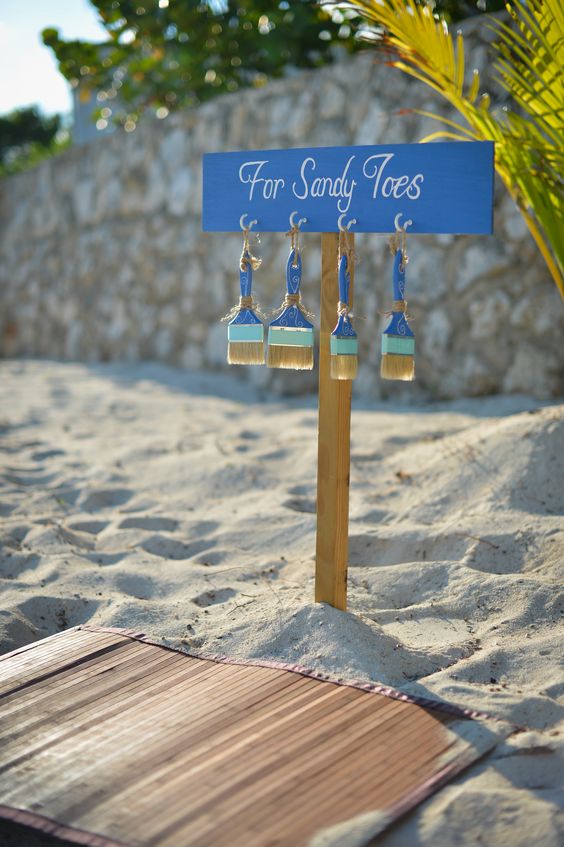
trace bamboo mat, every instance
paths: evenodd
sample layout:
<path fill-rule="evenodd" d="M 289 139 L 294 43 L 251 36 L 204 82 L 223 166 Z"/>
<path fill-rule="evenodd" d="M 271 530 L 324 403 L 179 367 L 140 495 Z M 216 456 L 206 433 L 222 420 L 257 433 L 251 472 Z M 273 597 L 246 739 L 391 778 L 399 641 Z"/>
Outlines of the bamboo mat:
<path fill-rule="evenodd" d="M 362 845 L 495 744 L 496 738 L 481 722 L 421 706 L 389 689 L 388 696 L 325 680 L 311 672 L 290 670 L 285 666 L 232 663 L 198 658 L 151 644 L 135 633 L 82 627 L 39 641 L 0 659 L 0 816 L 91 847 L 118 845 L 150 847 L 245 847 Z"/>

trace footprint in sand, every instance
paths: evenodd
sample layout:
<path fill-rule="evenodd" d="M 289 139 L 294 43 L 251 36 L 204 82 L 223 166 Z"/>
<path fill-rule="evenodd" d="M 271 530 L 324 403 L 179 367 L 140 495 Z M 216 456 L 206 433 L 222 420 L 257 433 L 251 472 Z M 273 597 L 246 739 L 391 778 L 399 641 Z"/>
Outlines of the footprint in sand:
<path fill-rule="evenodd" d="M 387 518 L 390 513 L 387 511 L 380 509 L 373 509 L 355 518 L 354 520 L 361 523 L 374 524 L 380 524 Z"/>
<path fill-rule="evenodd" d="M 208 539 L 197 540 L 190 542 L 184 542 L 160 535 L 154 535 L 147 539 L 140 545 L 142 549 L 151 554 L 165 559 L 176 560 L 185 560 L 214 546 L 216 541 Z"/>
<path fill-rule="evenodd" d="M 256 440 L 261 438 L 261 433 L 259 432 L 248 430 L 243 430 L 239 433 L 238 437 L 242 439 L 249 440 Z"/>
<path fill-rule="evenodd" d="M 26 621 L 44 637 L 74 626 L 88 622 L 98 607 L 99 602 L 85 598 L 71 597 L 43 597 L 31 598 L 22 602 L 14 612 Z"/>
<path fill-rule="evenodd" d="M 305 498 L 296 497 L 287 500 L 283 502 L 283 506 L 294 511 L 305 513 L 316 513 L 316 501 Z"/>
<path fill-rule="evenodd" d="M 165 532 L 171 532 L 178 528 L 178 522 L 176 519 L 159 516 L 137 516 L 124 519 L 119 525 L 119 529 L 138 529 L 156 532 L 162 531 Z"/>
<path fill-rule="evenodd" d="M 66 455 L 66 451 L 59 449 L 48 449 L 46 450 L 38 451 L 33 454 L 31 458 L 35 461 L 42 461 L 59 456 Z"/>
<path fill-rule="evenodd" d="M 374 452 L 370 453 L 351 453 L 351 462 L 353 463 L 357 462 L 358 463 L 377 461 L 381 460 L 383 458 L 383 454 L 379 452 Z"/>
<path fill-rule="evenodd" d="M 32 525 L 23 524 L 10 527 L 4 537 L 0 539 L 0 542 L 10 547 L 18 547 L 26 537 L 30 530 L 32 529 Z"/>
<path fill-rule="evenodd" d="M 310 484 L 300 484 L 292 487 L 287 490 L 290 495 L 303 496 L 311 495 L 313 488 Z"/>
<path fill-rule="evenodd" d="M 204 566 L 215 566 L 220 564 L 226 560 L 231 555 L 230 551 L 222 550 L 214 550 L 205 553 L 199 556 L 195 560 L 196 563 Z"/>
<path fill-rule="evenodd" d="M 122 592 L 138 599 L 146 600 L 151 598 L 155 593 L 155 588 L 151 579 L 138 575 L 123 574 L 116 577 L 115 582 L 116 587 Z"/>
<path fill-rule="evenodd" d="M 503 535 L 478 538 L 461 531 L 434 535 L 420 534 L 385 536 L 368 533 L 349 536 L 349 565 L 366 567 L 393 565 L 424 561 L 433 562 L 451 562 L 456 561 L 474 569 L 492 573 L 519 572 L 524 553 L 511 535 Z"/>
<path fill-rule="evenodd" d="M 12 445 L 2 445 L 0 448 L 2 452 L 10 454 L 16 454 L 31 448 L 42 446 L 43 442 L 39 441 L 32 441 L 28 442 L 23 442 Z M 5 432 L 9 432 L 10 427 L 5 428 L 0 428 L 0 433 Z"/>
<path fill-rule="evenodd" d="M 270 461 L 274 460 L 283 459 L 287 457 L 290 451 L 286 448 L 281 448 L 257 456 L 257 459 L 261 461 L 263 460 Z"/>
<path fill-rule="evenodd" d="M 24 572 L 35 568 L 39 565 L 43 563 L 43 558 L 34 553 L 30 554 L 13 551 L 2 552 L 0 554 L 0 578 L 7 579 L 14 579 L 20 576 Z"/>
<path fill-rule="evenodd" d="M 134 493 L 133 491 L 123 488 L 112 488 L 108 489 L 101 489 L 93 491 L 86 495 L 80 504 L 83 510 L 92 512 L 123 505 L 130 500 Z"/>
<path fill-rule="evenodd" d="M 78 521 L 68 524 L 69 529 L 81 532 L 85 532 L 93 535 L 97 535 L 105 529 L 108 525 L 108 521 L 102 521 L 93 520 L 89 521 Z"/>
<path fill-rule="evenodd" d="M 15 469 L 3 474 L 3 480 L 17 486 L 31 486 L 38 485 L 43 486 L 49 484 L 58 477 L 58 473 L 50 473 L 46 474 L 36 469 L 31 470 L 19 470 Z"/>
<path fill-rule="evenodd" d="M 114 553 L 109 553 L 95 552 L 89 553 L 85 552 L 81 552 L 81 557 L 90 561 L 94 564 L 101 565 L 107 565 L 109 566 L 120 563 L 126 558 L 126 554 L 122 552 Z"/>
<path fill-rule="evenodd" d="M 236 592 L 229 588 L 222 588 L 224 589 L 211 590 L 201 594 L 192 599 L 192 602 L 201 607 L 207 607 L 213 605 L 225 603 L 230 599 L 235 596 Z"/>

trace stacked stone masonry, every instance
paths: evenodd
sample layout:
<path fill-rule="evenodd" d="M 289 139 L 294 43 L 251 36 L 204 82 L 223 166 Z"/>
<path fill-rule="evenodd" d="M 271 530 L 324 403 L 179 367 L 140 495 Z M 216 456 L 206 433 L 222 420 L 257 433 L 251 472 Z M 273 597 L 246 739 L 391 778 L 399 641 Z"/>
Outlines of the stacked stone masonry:
<path fill-rule="evenodd" d="M 224 96 L 194 110 L 177 113 L 162 121 L 147 119 L 130 135 L 118 132 L 67 152 L 26 173 L 5 179 L 0 184 L 0 355 L 95 361 L 154 359 L 189 368 L 226 368 L 226 326 L 218 321 L 237 300 L 241 235 L 201 233 L 201 161 L 203 152 L 239 149 L 416 142 L 438 126 L 410 110 L 449 111 L 424 86 L 379 63 L 373 50 L 317 71 L 294 74 L 260 89 Z M 379 338 L 390 299 L 391 258 L 385 235 L 358 235 L 355 310 L 361 343 L 360 369 L 355 391 L 361 395 L 441 398 L 502 392 L 527 392 L 544 399 L 564 392 L 564 307 L 520 214 L 501 185 L 496 184 L 495 236 L 420 236 L 409 239 L 408 299 L 417 341 L 417 380 L 412 386 L 379 380 Z M 255 291 L 263 307 L 273 308 L 281 301 L 289 242 L 282 234 L 265 234 L 256 249 L 264 264 L 255 275 Z M 238 367 L 241 377 L 275 391 L 295 393 L 314 389 L 317 374 Z M 320 237 L 305 234 L 303 297 L 310 310 L 319 313 Z M 483 69 L 487 62 L 485 26 L 469 34 L 473 64 Z"/>

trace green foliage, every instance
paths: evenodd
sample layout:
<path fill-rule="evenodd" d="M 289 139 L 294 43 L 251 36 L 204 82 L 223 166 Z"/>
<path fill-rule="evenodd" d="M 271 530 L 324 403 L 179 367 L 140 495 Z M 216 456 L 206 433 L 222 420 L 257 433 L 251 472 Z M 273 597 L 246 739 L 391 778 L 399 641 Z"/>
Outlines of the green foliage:
<path fill-rule="evenodd" d="M 564 134 L 564 85 L 562 68 L 564 60 L 564 11 L 560 0 L 512 0 L 506 7 L 512 19 L 511 26 L 499 20 L 492 23 L 498 38 L 492 59 L 499 83 L 512 98 L 512 107 L 499 111 L 492 109 L 489 94 L 480 91 L 481 81 L 476 69 L 468 82 L 462 34 L 452 37 L 444 19 L 434 13 L 429 5 L 412 0 L 353 0 L 345 5 L 348 11 L 355 10 L 372 26 L 372 37 L 392 51 L 392 65 L 427 85 L 444 98 L 459 112 L 463 122 L 447 120 L 435 114 L 427 115 L 449 126 L 423 139 L 452 138 L 459 140 L 494 140 L 496 145 L 496 170 L 519 208 L 560 292 L 564 298 L 564 181 L 564 151 L 562 145 Z"/>
<path fill-rule="evenodd" d="M 28 168 L 67 145 L 61 129 L 61 116 L 57 114 L 49 117 L 43 115 L 36 106 L 18 109 L 0 118 L 0 175 L 20 171 Z"/>
<path fill-rule="evenodd" d="M 358 49 L 342 14 L 336 22 L 330 14 L 309 0 L 291 0 L 269 4 L 261 0 L 236 0 L 232 2 L 200 2 L 196 0 L 126 0 L 92 0 L 109 37 L 101 44 L 63 40 L 56 29 L 43 30 L 43 42 L 54 50 L 62 74 L 82 91 L 97 93 L 103 119 L 119 120 L 132 130 L 140 114 L 149 108 L 162 118 L 173 109 L 195 105 L 221 93 L 264 84 L 268 78 L 280 76 L 288 67 L 312 68 L 331 61 L 337 44 L 348 50 Z"/>

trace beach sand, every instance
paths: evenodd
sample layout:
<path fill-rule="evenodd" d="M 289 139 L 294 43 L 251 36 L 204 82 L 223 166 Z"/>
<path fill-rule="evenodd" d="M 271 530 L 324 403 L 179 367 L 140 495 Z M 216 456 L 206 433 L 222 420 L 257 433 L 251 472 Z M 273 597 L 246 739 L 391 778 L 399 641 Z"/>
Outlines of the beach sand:
<path fill-rule="evenodd" d="M 478 709 L 523 727 L 376 841 L 387 847 L 474 845 L 489 847 L 556 847 L 564 836 L 561 777 L 564 727 L 561 615 L 564 568 L 564 406 L 518 397 L 490 397 L 427 406 L 353 403 L 351 465 L 349 612 L 313 603 L 317 428 L 315 400 L 268 398 L 234 377 L 180 371 L 157 365 L 91 365 L 7 361 L 0 363 L 0 575 L 2 590 L 0 633 L 2 652 L 83 622 L 136 629 L 168 645 L 206 654 L 275 659 L 311 666 L 344 678 L 369 679 L 407 691 Z M 6 828 L 3 844 L 40 844 L 42 839 L 15 840 Z"/>

